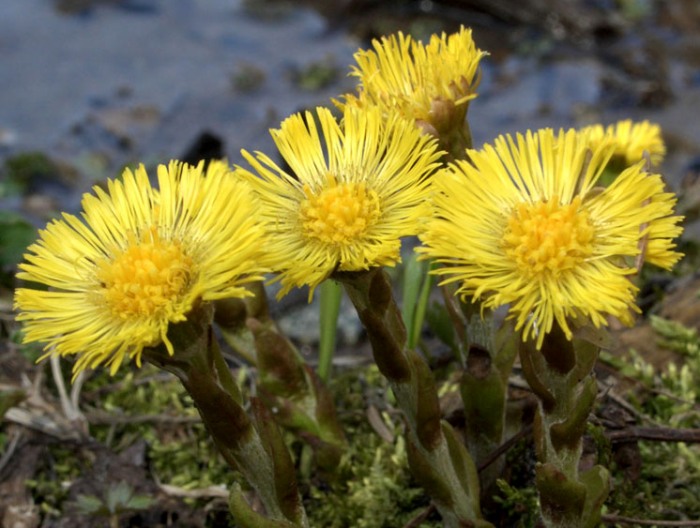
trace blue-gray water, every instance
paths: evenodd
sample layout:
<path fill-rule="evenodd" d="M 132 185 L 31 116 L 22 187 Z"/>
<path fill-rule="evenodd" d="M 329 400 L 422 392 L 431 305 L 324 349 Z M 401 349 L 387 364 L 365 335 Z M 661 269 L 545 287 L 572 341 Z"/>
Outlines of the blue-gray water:
<path fill-rule="evenodd" d="M 223 139 L 229 160 L 238 163 L 240 148 L 273 151 L 268 131 L 293 111 L 329 102 L 329 98 L 354 89 L 354 79 L 347 76 L 354 51 L 367 45 L 338 24 L 331 28 L 319 14 L 304 7 L 280 8 L 276 14 L 263 7 L 256 16 L 237 0 L 101 0 L 79 14 L 59 12 L 56 0 L 2 0 L 0 7 L 0 160 L 19 152 L 38 149 L 78 167 L 83 179 L 77 183 L 77 195 L 102 176 L 112 176 L 124 163 L 165 161 L 180 154 L 205 129 Z M 672 148 L 666 167 L 670 181 L 677 181 L 685 164 L 700 152 L 700 119 L 696 119 L 700 90 L 693 65 L 678 59 L 666 65 L 673 93 L 668 102 L 655 108 L 641 108 L 619 103 L 625 99 L 610 97 L 610 82 L 620 76 L 599 53 L 525 53 L 515 47 L 484 60 L 484 79 L 470 110 L 471 127 L 477 146 L 502 132 L 512 132 L 545 126 L 578 126 L 595 121 L 610 122 L 620 118 L 647 119 L 660 122 Z M 298 86 L 294 73 L 321 63 L 339 72 L 333 83 L 313 91 Z M 260 86 L 248 93 L 234 88 L 234 79 L 247 71 L 261 76 Z M 659 46 L 672 46 L 679 37 L 658 31 Z M 636 50 L 635 35 L 628 35 L 617 44 Z M 556 41 L 542 40 L 552 49 L 560 45 Z M 465 11 L 463 24 L 470 25 L 469 14 Z M 682 56 L 669 50 L 668 57 Z"/>

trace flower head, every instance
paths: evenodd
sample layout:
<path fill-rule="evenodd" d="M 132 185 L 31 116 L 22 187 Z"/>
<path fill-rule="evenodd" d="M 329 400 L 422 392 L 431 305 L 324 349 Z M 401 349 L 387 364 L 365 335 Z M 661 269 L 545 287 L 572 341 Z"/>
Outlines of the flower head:
<path fill-rule="evenodd" d="M 465 117 L 469 101 L 477 96 L 475 92 L 479 82 L 479 62 L 487 54 L 476 47 L 469 29 L 461 28 L 459 32 L 448 36 L 444 32 L 441 36 L 433 35 L 427 45 L 401 33 L 373 41 L 374 50 L 360 50 L 354 55 L 357 64 L 352 73 L 360 79 L 359 96 L 347 95 L 345 104 L 362 107 L 377 106 L 387 109 L 396 109 L 405 117 L 425 126 L 430 126 L 440 133 L 461 125 Z"/>
<path fill-rule="evenodd" d="M 648 152 L 652 164 L 657 167 L 663 160 L 666 150 L 659 125 L 644 121 L 635 123 L 630 120 L 623 120 L 605 128 L 601 125 L 592 125 L 581 130 L 581 134 L 587 136 L 593 149 L 605 141 L 610 141 L 615 145 L 614 155 L 624 161 L 625 166 L 632 165 L 644 159 L 644 152 Z"/>
<path fill-rule="evenodd" d="M 625 170 L 607 188 L 596 187 L 597 182 L 612 153 L 612 147 L 603 145 L 590 151 L 586 140 L 572 130 L 558 133 L 547 129 L 534 133 L 498 137 L 493 145 L 469 152 L 470 162 L 456 162 L 433 177 L 435 211 L 422 238 L 426 246 L 422 251 L 446 265 L 438 273 L 459 284 L 458 294 L 480 300 L 486 309 L 510 304 L 510 317 L 516 318 L 516 327 L 523 330 L 523 339 L 536 336 L 538 347 L 556 322 L 571 339 L 570 321 L 582 317 L 599 326 L 606 324 L 607 314 L 629 323 L 635 304 L 636 289 L 629 276 L 636 272 L 635 263 L 646 248 L 646 261 L 668 269 L 681 257 L 674 249 L 673 238 L 680 234 L 679 217 L 673 216 L 674 194 L 664 192 L 664 183 L 659 175 L 644 173 L 641 162 Z"/>
<path fill-rule="evenodd" d="M 248 295 L 242 284 L 259 278 L 261 270 L 257 261 L 262 231 L 255 219 L 255 200 L 248 185 L 232 178 L 225 162 L 211 162 L 205 176 L 202 163 L 196 167 L 172 162 L 158 167 L 159 191 L 152 187 L 144 167 L 124 172 L 122 180 L 109 181 L 107 192 L 95 186 L 94 195 L 84 195 L 82 219 L 67 213 L 40 231 L 39 240 L 29 247 L 17 278 L 44 285 L 49 289 L 18 288 L 15 295 L 15 308 L 20 312 L 17 319 L 25 322 L 25 342 L 45 342 L 49 354 L 78 356 L 73 372 L 105 363 L 115 372 L 127 356 L 140 364 L 143 348 L 164 343 L 172 355 L 173 348 L 166 334 L 170 323 L 184 321 L 196 302 Z"/>
<path fill-rule="evenodd" d="M 243 169 L 238 170 L 252 183 L 262 202 L 261 214 L 267 221 L 270 236 L 266 246 L 272 268 L 279 273 L 283 295 L 295 286 L 310 285 L 311 291 L 334 271 L 357 271 L 396 263 L 400 258 L 400 237 L 417 234 L 419 221 L 427 211 L 428 175 L 436 166 L 440 154 L 433 140 L 421 135 L 416 127 L 396 114 L 385 117 L 379 109 L 361 110 L 347 106 L 341 123 L 337 122 L 328 109 L 318 108 L 315 116 L 309 112 L 288 117 L 272 135 L 280 153 L 291 169 L 291 173 L 286 172 L 261 152 L 254 156 L 243 150 L 243 155 L 256 171 L 257 176 Z"/>

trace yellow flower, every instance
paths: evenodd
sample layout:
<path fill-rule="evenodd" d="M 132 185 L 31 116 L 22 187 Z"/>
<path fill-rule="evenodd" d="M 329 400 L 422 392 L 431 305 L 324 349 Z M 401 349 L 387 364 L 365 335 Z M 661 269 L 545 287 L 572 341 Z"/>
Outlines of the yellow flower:
<path fill-rule="evenodd" d="M 421 237 L 426 245 L 421 251 L 445 265 L 436 272 L 447 277 L 444 283 L 457 282 L 460 296 L 481 300 L 485 309 L 510 304 L 510 317 L 516 319 L 516 327 L 523 330 L 523 340 L 533 335 L 539 347 L 556 320 L 568 337 L 573 336 L 568 322 L 581 316 L 598 327 L 606 324 L 606 315 L 612 315 L 630 323 L 637 289 L 629 278 L 637 271 L 634 263 L 645 246 L 647 261 L 668 269 L 680 258 L 672 239 L 680 234 L 679 217 L 672 215 L 676 197 L 665 191 L 660 175 L 645 173 L 641 162 L 625 170 L 606 188 L 597 187 L 596 183 L 612 153 L 612 147 L 603 145 L 590 151 L 586 140 L 572 130 L 555 134 L 550 128 L 534 133 L 496 138 L 495 145 L 469 151 L 470 162 L 456 162 L 434 176 L 434 213 Z"/>
<path fill-rule="evenodd" d="M 361 110 L 347 106 L 341 125 L 326 108 L 317 108 L 316 113 L 295 114 L 284 121 L 279 129 L 271 132 L 280 153 L 291 169 L 289 174 L 262 153 L 241 152 L 258 174 L 238 169 L 253 184 L 263 203 L 261 215 L 268 221 L 270 236 L 266 243 L 271 267 L 278 272 L 282 286 L 281 297 L 293 287 L 310 286 L 310 292 L 334 271 L 357 271 L 396 263 L 400 258 L 400 237 L 417 234 L 420 219 L 427 212 L 428 174 L 436 168 L 439 155 L 434 140 L 422 135 L 414 125 L 394 113 L 385 118 L 379 109 Z"/>
<path fill-rule="evenodd" d="M 142 348 L 164 343 L 172 355 L 173 348 L 166 334 L 169 324 L 185 320 L 194 303 L 229 297 L 241 297 L 248 294 L 242 284 L 259 278 L 260 268 L 256 262 L 262 235 L 261 228 L 254 218 L 258 207 L 248 185 L 233 178 L 224 162 L 212 162 L 204 176 L 203 163 L 195 167 L 173 162 L 158 167 L 159 190 L 152 188 L 143 165 L 135 171 L 125 170 L 122 181 L 109 181 L 107 192 L 95 186 L 95 195 L 84 195 L 82 219 L 67 213 L 41 230 L 39 240 L 29 247 L 18 278 L 43 285 L 48 289 L 19 288 L 15 295 L 15 308 L 20 312 L 17 319 L 25 322 L 25 342 L 46 342 L 47 355 L 77 355 L 74 372 L 104 364 L 114 373 L 127 356 L 140 365 Z"/>
<path fill-rule="evenodd" d="M 479 62 L 487 54 L 476 47 L 469 29 L 461 28 L 459 32 L 451 35 L 433 35 L 427 45 L 401 33 L 373 41 L 374 50 L 360 50 L 354 55 L 357 64 L 352 73 L 360 79 L 359 96 L 346 95 L 346 104 L 359 107 L 378 106 L 388 109 L 396 109 L 405 117 L 424 125 L 428 124 L 441 133 L 462 125 L 469 101 L 477 96 L 475 92 L 479 82 Z"/>
<path fill-rule="evenodd" d="M 651 162 L 655 166 L 659 165 L 663 160 L 666 150 L 659 125 L 644 121 L 635 123 L 630 120 L 624 120 L 605 128 L 601 125 L 592 125 L 581 130 L 581 134 L 587 136 L 593 148 L 605 141 L 611 141 L 615 146 L 614 155 L 622 159 L 626 166 L 632 165 L 643 159 L 644 152 L 648 152 Z"/>

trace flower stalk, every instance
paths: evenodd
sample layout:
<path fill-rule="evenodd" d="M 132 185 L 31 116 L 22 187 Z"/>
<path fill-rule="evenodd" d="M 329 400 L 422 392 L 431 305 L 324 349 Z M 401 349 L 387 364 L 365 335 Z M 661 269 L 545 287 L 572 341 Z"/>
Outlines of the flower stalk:
<path fill-rule="evenodd" d="M 406 348 L 407 336 L 401 314 L 393 295 L 389 279 L 383 268 L 374 268 L 364 272 L 336 272 L 332 277 L 343 284 L 367 332 L 378 368 L 390 383 L 398 405 L 404 413 L 408 426 L 409 463 L 414 474 L 432 497 L 443 518 L 446 527 L 475 526 L 491 526 L 481 516 L 479 504 L 479 482 L 475 466 L 466 449 L 449 425 L 442 421 L 434 378 L 425 360 L 416 351 Z"/>
<path fill-rule="evenodd" d="M 196 307 L 185 322 L 169 326 L 169 337 L 176 352 L 171 356 L 163 345 L 144 349 L 143 357 L 151 363 L 177 376 L 193 400 L 206 427 L 223 457 L 231 467 L 241 472 L 250 485 L 254 488 L 263 503 L 268 519 L 284 521 L 296 527 L 307 527 L 308 523 L 297 487 L 294 466 L 289 453 L 267 409 L 256 399 L 251 399 L 252 417 L 248 416 L 243 407 L 242 397 L 231 376 L 212 333 L 212 308 L 209 304 Z M 250 517 L 246 511 L 234 509 L 233 514 L 245 527 L 258 528 L 268 525 L 254 516 Z M 248 524 L 244 523 L 249 517 L 255 519 Z"/>
<path fill-rule="evenodd" d="M 477 467 L 504 442 L 506 429 L 506 408 L 508 393 L 508 381 L 517 351 L 513 341 L 512 327 L 504 324 L 499 330 L 495 327 L 492 310 L 482 310 L 481 303 L 461 302 L 454 296 L 454 287 L 442 285 L 443 298 L 459 339 L 460 359 L 462 370 L 459 389 L 464 408 L 466 445 Z M 468 161 L 468 149 L 472 149 L 472 140 L 468 122 L 463 114 L 461 123 L 455 123 L 446 131 L 440 134 L 440 143 L 448 153 L 447 161 L 463 160 Z M 482 489 L 488 489 L 501 474 L 506 460 L 502 457 L 480 474 Z"/>
<path fill-rule="evenodd" d="M 506 429 L 506 410 L 508 391 L 508 382 L 517 351 L 511 325 L 504 325 L 496 331 L 493 321 L 493 315 L 489 312 L 485 313 L 483 318 L 479 315 L 477 306 L 462 304 L 467 317 L 466 339 L 463 344 L 465 363 L 459 387 L 465 414 L 465 433 L 467 446 L 478 467 L 495 450 L 504 442 Z M 483 488 L 488 488 L 499 477 L 506 461 L 502 458 L 480 475 Z"/>
<path fill-rule="evenodd" d="M 528 383 L 538 398 L 538 407 L 534 425 L 534 433 L 538 464 L 536 470 L 536 484 L 539 492 L 543 518 L 548 528 L 590 528 L 599 525 L 602 505 L 609 492 L 609 473 L 604 467 L 597 465 L 583 473 L 579 471 L 582 448 L 582 438 L 597 395 L 597 386 L 593 370 L 599 351 L 595 345 L 582 340 L 569 341 L 560 327 L 556 326 L 545 336 L 539 351 L 532 340 L 523 341 L 519 350 L 523 373 Z"/>
<path fill-rule="evenodd" d="M 255 296 L 244 299 L 228 299 L 216 303 L 215 320 L 221 329 L 224 337 L 237 353 L 255 365 L 258 371 L 260 397 L 267 409 L 275 409 L 274 418 L 280 425 L 300 435 L 314 450 L 318 464 L 325 469 L 331 470 L 336 467 L 347 445 L 343 430 L 338 421 L 332 394 L 313 369 L 308 366 L 296 348 L 286 336 L 282 334 L 269 313 L 264 287 L 260 281 L 249 286 Z"/>

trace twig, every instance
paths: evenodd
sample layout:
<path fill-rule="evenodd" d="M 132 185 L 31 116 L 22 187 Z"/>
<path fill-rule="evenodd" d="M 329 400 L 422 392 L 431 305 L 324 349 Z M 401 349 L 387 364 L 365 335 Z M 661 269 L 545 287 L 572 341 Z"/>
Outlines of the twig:
<path fill-rule="evenodd" d="M 74 408 L 80 412 L 79 408 L 80 402 L 80 393 L 86 379 L 86 370 L 81 370 L 76 377 L 72 385 L 71 389 L 70 398 L 71 404 Z"/>
<path fill-rule="evenodd" d="M 64 416 L 69 420 L 73 420 L 73 415 L 74 409 L 66 390 L 64 380 L 60 369 L 60 365 L 58 356 L 52 354 L 49 359 L 52 374 L 55 385 L 58 391 L 60 401 Z"/>
<path fill-rule="evenodd" d="M 186 489 L 176 486 L 164 484 L 158 484 L 159 488 L 165 493 L 170 496 L 199 499 L 202 498 L 222 498 L 227 499 L 229 496 L 229 491 L 223 486 L 210 486 L 206 488 L 194 489 Z"/>
<path fill-rule="evenodd" d="M 628 402 L 621 397 L 610 387 L 606 392 L 605 397 L 609 398 L 616 404 L 623 409 L 640 420 L 650 423 L 657 423 L 649 417 L 638 410 Z"/>
<path fill-rule="evenodd" d="M 85 425 L 85 419 L 77 405 L 76 405 L 79 394 L 80 386 L 82 386 L 82 382 L 79 383 L 77 392 L 73 389 L 70 398 L 66 389 L 63 376 L 60 367 L 59 356 L 52 354 L 50 357 L 50 363 L 53 379 L 58 391 L 62 409 L 65 416 L 69 422 Z"/>
<path fill-rule="evenodd" d="M 654 394 L 666 397 L 684 405 L 688 405 L 692 406 L 696 410 L 700 409 L 700 404 L 696 403 L 695 402 L 678 396 L 666 390 L 657 388 L 644 388 L 653 394 Z"/>
<path fill-rule="evenodd" d="M 642 519 L 609 514 L 607 515 L 602 515 L 601 521 L 608 523 L 618 523 L 635 525 L 648 526 L 671 527 L 700 527 L 700 520 L 679 520 L 675 521 L 671 520 L 664 520 Z"/>
<path fill-rule="evenodd" d="M 425 508 L 405 524 L 402 528 L 418 528 L 425 519 L 436 509 L 434 504 L 431 504 Z"/>
<path fill-rule="evenodd" d="M 531 424 L 523 428 L 493 451 L 479 464 L 477 471 L 480 473 L 499 458 L 502 455 L 507 451 L 516 443 L 520 440 L 532 434 L 533 425 Z"/>
<path fill-rule="evenodd" d="M 176 380 L 172 374 L 162 371 L 158 371 L 158 372 L 131 380 L 130 383 L 135 387 L 148 384 L 152 382 L 158 382 L 171 379 Z M 121 390 L 125 383 L 123 379 L 115 382 L 102 385 L 90 391 L 90 395 L 99 396 L 106 393 L 110 393 Z"/>
<path fill-rule="evenodd" d="M 641 440 L 668 442 L 700 443 L 700 429 L 681 429 L 661 427 L 629 427 L 619 430 L 607 431 L 605 436 L 613 443 L 619 443 L 634 442 Z"/>
<path fill-rule="evenodd" d="M 4 417 L 5 420 L 19 424 L 42 433 L 59 439 L 63 441 L 72 440 L 80 440 L 85 437 L 75 427 L 71 427 L 67 424 L 60 423 L 49 417 L 38 413 L 34 413 L 17 407 L 13 407 L 8 410 Z"/>
<path fill-rule="evenodd" d="M 0 459 L 0 473 L 9 461 L 13 454 L 22 436 L 22 431 L 16 428 L 11 434 L 10 440 L 6 444 L 6 449 L 1 458 Z"/>
<path fill-rule="evenodd" d="M 152 415 L 131 415 L 111 414 L 103 412 L 89 412 L 86 416 L 89 423 L 95 425 L 126 425 L 148 423 L 192 424 L 201 422 L 201 417 L 197 416 L 171 416 L 160 414 Z"/>

